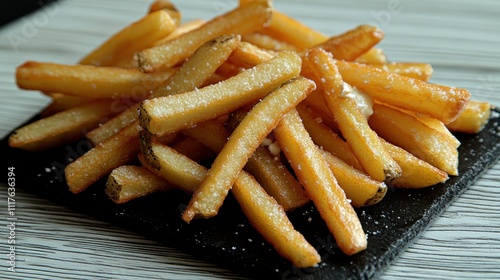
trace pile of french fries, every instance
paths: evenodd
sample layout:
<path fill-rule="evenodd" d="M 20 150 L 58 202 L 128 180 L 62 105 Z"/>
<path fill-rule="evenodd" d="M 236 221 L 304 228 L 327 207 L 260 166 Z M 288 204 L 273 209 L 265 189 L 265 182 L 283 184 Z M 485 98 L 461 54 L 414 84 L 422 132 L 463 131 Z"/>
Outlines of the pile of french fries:
<path fill-rule="evenodd" d="M 156 192 L 177 189 L 193 195 L 180 217 L 189 224 L 193 219 L 215 217 L 230 191 L 251 224 L 282 256 L 298 267 L 313 267 L 321 261 L 319 254 L 287 218 L 287 213 L 312 201 L 343 252 L 350 256 L 366 249 L 368 241 L 354 208 L 371 206 L 382 201 L 388 187 L 401 188 L 422 188 L 445 182 L 449 176 L 458 175 L 458 141 L 451 132 L 478 133 L 488 121 L 491 107 L 487 102 L 470 101 L 470 93 L 465 89 L 429 83 L 433 67 L 424 63 L 388 62 L 383 50 L 375 46 L 383 39 L 384 33 L 376 27 L 364 25 L 334 36 L 327 36 L 274 9 L 270 0 L 241 1 L 234 9 L 207 21 L 199 20 L 183 23 L 180 12 L 168 0 L 155 0 L 146 15 L 114 35 L 75 65 L 27 62 L 16 69 L 17 85 L 23 89 L 40 91 L 52 98 L 52 102 L 42 113 L 42 118 L 15 131 L 10 137 L 10 146 L 33 151 L 61 146 L 86 137 L 94 144 L 92 149 L 68 165 L 65 170 L 66 182 L 71 192 L 78 194 L 100 179 L 107 177 L 106 192 L 115 203 L 124 203 Z"/>

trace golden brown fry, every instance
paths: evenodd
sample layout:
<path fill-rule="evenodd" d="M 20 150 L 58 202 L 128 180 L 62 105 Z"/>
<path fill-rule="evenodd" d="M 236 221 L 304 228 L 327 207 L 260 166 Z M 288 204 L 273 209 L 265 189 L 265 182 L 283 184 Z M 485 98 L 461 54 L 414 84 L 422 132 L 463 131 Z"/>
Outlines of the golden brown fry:
<path fill-rule="evenodd" d="M 380 101 L 396 107 L 405 109 L 419 113 L 426 114 L 438 119 L 445 123 L 452 121 L 463 111 L 470 98 L 470 93 L 464 89 L 434 85 L 425 82 L 357 63 L 352 63 L 338 60 L 336 63 L 340 73 L 345 82 L 356 87 L 367 94 Z"/>
<path fill-rule="evenodd" d="M 271 36 L 265 34 L 259 33 L 250 33 L 242 36 L 243 40 L 264 49 L 276 51 L 282 50 L 299 51 L 297 47 L 293 45 L 277 39 Z"/>
<path fill-rule="evenodd" d="M 67 65 L 51 63 L 27 62 L 17 68 L 16 75 L 16 81 L 19 87 L 23 89 L 62 93 L 66 94 L 98 99 L 107 98 L 129 98 L 141 100 L 145 98 L 148 92 L 154 89 L 172 74 L 174 70 L 169 70 L 164 72 L 151 74 L 146 74 L 136 69 L 126 69 L 115 67 L 98 67 L 90 65 Z"/>
<path fill-rule="evenodd" d="M 272 16 L 270 24 L 266 27 L 260 30 L 259 31 L 270 36 L 293 45 L 301 50 L 309 48 L 325 42 L 328 38 L 327 36 L 307 26 L 295 19 L 281 12 L 274 10 Z"/>
<path fill-rule="evenodd" d="M 402 148 L 450 175 L 458 175 L 458 152 L 454 142 L 450 142 L 449 138 L 445 137 L 441 132 L 436 130 L 422 122 L 416 117 L 399 110 L 380 104 L 375 104 L 373 108 L 374 114 L 370 116 L 369 123 L 372 128 L 383 138 L 389 142 Z"/>
<path fill-rule="evenodd" d="M 39 114 L 43 117 L 46 117 L 65 110 L 89 103 L 97 100 L 93 99 L 79 96 L 70 95 L 58 93 L 51 93 L 47 95 L 49 95 L 51 99 L 51 103 Z"/>
<path fill-rule="evenodd" d="M 402 173 L 401 176 L 391 181 L 390 185 L 399 188 L 421 188 L 430 186 L 444 182 L 448 179 L 448 175 L 444 172 L 424 161 L 419 159 L 405 150 L 382 139 L 382 141 L 386 149 L 402 169 Z"/>
<path fill-rule="evenodd" d="M 138 61 L 141 70 L 145 72 L 152 72 L 170 68 L 189 56 L 200 46 L 207 41 L 221 35 L 228 34 L 244 34 L 254 31 L 268 22 L 271 16 L 271 10 L 269 1 L 259 0 L 247 5 L 240 7 L 220 16 L 214 18 L 198 28 L 183 34 L 161 45 L 142 50 L 138 54 Z"/>
<path fill-rule="evenodd" d="M 234 183 L 239 173 L 243 168 L 253 153 L 264 139 L 278 123 L 282 115 L 295 106 L 301 101 L 315 88 L 315 84 L 311 81 L 307 79 L 299 77 L 283 85 L 271 93 L 254 106 L 234 131 L 226 144 L 216 158 L 203 182 L 194 194 L 182 217 L 187 222 L 198 216 L 208 218 L 216 215 L 228 192 Z"/>
<path fill-rule="evenodd" d="M 297 176 L 333 235 L 340 249 L 347 255 L 352 255 L 365 249 L 367 245 L 366 237 L 356 213 L 348 201 L 344 192 L 340 187 L 338 183 L 318 149 L 312 141 L 307 131 L 302 124 L 299 114 L 295 109 L 291 109 L 283 118 L 274 131 L 275 135 Z"/>
<path fill-rule="evenodd" d="M 154 88 L 152 92 L 144 97 L 152 98 L 171 95 L 193 90 L 201 86 L 216 70 L 228 57 L 240 41 L 239 36 L 229 35 L 224 35 L 213 39 L 203 45 L 180 67 L 169 77 Z M 136 104 L 101 126 L 93 130 L 87 134 L 87 138 L 91 140 L 94 144 L 100 143 L 113 135 L 122 128 L 138 119 L 137 111 L 140 104 Z"/>
<path fill-rule="evenodd" d="M 96 49 L 83 58 L 79 64 L 87 64 L 99 66 L 112 66 L 121 60 L 133 57 L 134 53 L 141 50 L 152 46 L 155 42 L 171 33 L 176 27 L 175 21 L 165 10 L 161 10 L 148 14 L 138 21 L 126 27 L 114 35 Z"/>
<path fill-rule="evenodd" d="M 167 0 L 155 0 L 154 2 L 150 4 L 149 8 L 148 13 L 153 13 L 158 11 L 161 10 L 165 11 L 171 17 L 174 22 L 175 26 L 178 26 L 181 20 L 181 13 L 177 8 L 171 1 Z"/>
<path fill-rule="evenodd" d="M 251 172 L 266 191 L 287 211 L 296 208 L 305 204 L 309 199 L 303 190 L 301 185 L 281 162 L 272 155 L 263 147 L 259 147 L 249 159 L 244 169 Z M 183 133 L 196 139 L 217 153 L 221 151 L 230 135 L 223 125 L 214 121 L 209 121 L 199 124 L 195 127 L 183 131 Z"/>
<path fill-rule="evenodd" d="M 295 265 L 299 267 L 307 267 L 315 265 L 320 261 L 320 257 L 315 250 L 304 238 L 299 232 L 294 229 L 282 207 L 262 189 L 252 176 L 243 171 L 238 176 L 232 189 L 232 192 L 250 222 L 265 239 L 272 244 L 279 254 L 288 259 Z M 162 167 L 159 171 L 165 178 L 170 180 L 180 188 L 187 191 L 191 190 L 194 191 L 206 176 L 207 169 L 165 145 L 154 145 L 154 150 L 160 162 Z"/>
<path fill-rule="evenodd" d="M 383 50 L 379 48 L 373 47 L 355 59 L 356 62 L 368 64 L 371 63 L 388 63 L 387 58 Z"/>
<path fill-rule="evenodd" d="M 117 204 L 121 204 L 142 197 L 146 196 L 159 191 L 165 191 L 173 189 L 167 182 L 167 181 L 143 167 L 128 165 L 122 165 L 112 170 L 107 179 L 105 192 L 110 199 Z"/>
<path fill-rule="evenodd" d="M 302 106 L 298 106 L 298 111 L 305 127 L 309 133 L 314 143 L 326 151 L 337 157 L 351 166 L 359 170 L 363 170 L 357 159 L 350 149 L 348 144 L 336 133 L 331 130 L 328 126 L 324 124 L 320 116 L 308 108 Z"/>
<path fill-rule="evenodd" d="M 139 142 L 138 131 L 139 127 L 134 122 L 118 132 L 115 136 L 96 146 L 65 167 L 65 171 L 66 181 L 70 191 L 76 194 L 81 192 L 119 166 L 124 165 L 136 158 L 139 151 Z"/>
<path fill-rule="evenodd" d="M 322 84 L 325 102 L 331 111 L 343 136 L 365 172 L 372 178 L 380 182 L 389 181 L 401 174 L 401 169 L 384 148 L 381 143 L 377 134 L 369 127 L 366 117 L 359 108 L 351 89 L 344 84 L 335 64 L 335 61 L 331 54 L 320 48 L 315 48 L 308 51 L 305 55 L 304 63 L 308 64 L 310 69 L 315 73 L 317 83 Z"/>
<path fill-rule="evenodd" d="M 111 110 L 112 101 L 106 100 L 93 102 L 69 109 L 31 123 L 16 130 L 9 138 L 9 146 L 29 150 L 41 150 L 51 148 L 70 143 L 79 139 L 83 138 L 85 132 L 103 122 L 114 114 L 118 113 Z"/>
<path fill-rule="evenodd" d="M 472 134 L 475 133 L 479 133 L 484 127 L 487 123 L 490 118 L 492 105 L 490 103 L 471 100 L 468 104 L 463 112 L 452 122 L 445 125 L 452 131 L 457 132 L 468 133 Z"/>
<path fill-rule="evenodd" d="M 155 134 L 163 134 L 190 127 L 200 122 L 218 117 L 234 110 L 242 106 L 253 102 L 265 96 L 272 90 L 290 79 L 299 75 L 301 62 L 300 58 L 296 53 L 284 51 L 278 54 L 272 59 L 240 73 L 217 84 L 207 86 L 201 89 L 177 95 L 156 98 L 142 102 L 139 112 L 139 119 L 142 127 Z"/>
<path fill-rule="evenodd" d="M 333 54 L 335 59 L 340 60 L 352 61 L 365 53 L 382 40 L 384 35 L 382 31 L 374 26 L 365 25 L 361 25 L 357 27 L 337 36 L 334 36 L 318 46 L 319 47 Z"/>
<path fill-rule="evenodd" d="M 245 68 L 249 68 L 253 67 L 258 64 L 270 59 L 274 56 L 274 52 L 267 50 L 262 49 L 250 43 L 246 42 L 240 42 L 239 46 L 235 49 L 231 56 L 228 59 L 229 62 L 237 66 Z"/>
<path fill-rule="evenodd" d="M 371 63 L 367 66 L 378 68 L 386 71 L 395 73 L 404 76 L 424 81 L 428 81 L 433 73 L 433 69 L 431 65 L 426 63 L 412 63 L 408 62 L 406 63 L 394 62 L 389 63 Z"/>
<path fill-rule="evenodd" d="M 339 186 L 344 190 L 347 198 L 351 200 L 351 204 L 355 207 L 362 207 L 374 205 L 383 199 L 387 191 L 387 186 L 382 182 L 376 181 L 372 179 L 364 173 L 354 168 L 325 150 L 320 150 L 338 182 Z"/>
<path fill-rule="evenodd" d="M 198 28 L 206 22 L 207 21 L 205 21 L 201 19 L 196 19 L 191 21 L 184 23 L 178 27 L 167 36 L 159 41 L 155 42 L 154 46 L 157 46 L 165 43 L 183 34 L 191 31 L 197 28 Z"/>

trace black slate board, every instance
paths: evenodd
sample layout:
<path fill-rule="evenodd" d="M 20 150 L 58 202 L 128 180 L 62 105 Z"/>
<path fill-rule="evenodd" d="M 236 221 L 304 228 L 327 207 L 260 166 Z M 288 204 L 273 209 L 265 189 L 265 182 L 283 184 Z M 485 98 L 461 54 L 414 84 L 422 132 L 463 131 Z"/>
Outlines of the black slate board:
<path fill-rule="evenodd" d="M 491 165 L 500 157 L 500 112 L 496 110 L 486 128 L 479 135 L 457 135 L 462 144 L 460 148 L 460 176 L 450 178 L 446 183 L 419 190 L 390 189 L 382 202 L 374 206 L 357 210 L 368 238 L 368 249 L 352 257 L 346 257 L 338 249 L 333 239 L 312 204 L 288 213 L 293 224 L 319 252 L 323 261 L 317 268 L 301 269 L 293 267 L 272 249 L 249 224 L 240 211 L 233 197 L 229 196 L 217 217 L 207 220 L 197 220 L 189 225 L 180 220 L 180 214 L 190 198 L 179 192 L 173 192 L 157 194 L 122 205 L 114 205 L 104 194 L 104 181 L 99 181 L 81 194 L 75 196 L 69 192 L 64 180 L 63 169 L 68 162 L 89 149 L 89 143 L 82 141 L 64 147 L 42 152 L 28 152 L 8 147 L 7 137 L 0 142 L 1 160 L 3 170 L 11 166 L 16 168 L 16 186 L 79 212 L 141 234 L 148 238 L 182 250 L 193 255 L 232 270 L 244 276 L 269 279 L 373 279 L 398 256 L 445 208 L 448 204 L 471 184 Z M 1 181 L 8 181 L 5 174 Z"/>

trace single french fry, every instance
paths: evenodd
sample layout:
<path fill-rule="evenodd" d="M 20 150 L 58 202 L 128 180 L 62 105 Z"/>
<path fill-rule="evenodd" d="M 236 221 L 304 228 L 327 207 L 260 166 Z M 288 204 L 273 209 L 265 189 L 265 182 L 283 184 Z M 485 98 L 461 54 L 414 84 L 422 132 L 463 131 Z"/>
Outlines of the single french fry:
<path fill-rule="evenodd" d="M 367 64 L 374 63 L 388 63 L 386 55 L 382 49 L 377 47 L 373 47 L 355 59 L 355 62 L 363 63 Z"/>
<path fill-rule="evenodd" d="M 138 21 L 131 24 L 114 35 L 96 49 L 80 60 L 80 64 L 87 64 L 99 66 L 112 66 L 121 60 L 133 57 L 134 53 L 141 50 L 152 46 L 155 42 L 171 33 L 176 27 L 175 21 L 165 10 L 160 10 L 155 12 L 148 14 Z"/>
<path fill-rule="evenodd" d="M 267 151 L 265 147 L 259 147 L 248 160 L 245 170 L 249 171 L 258 181 L 266 191 L 269 194 L 281 205 L 285 211 L 293 209 L 303 205 L 309 200 L 308 196 L 304 192 L 302 187 L 299 183 L 283 164 Z M 196 139 L 212 149 L 214 152 L 219 153 L 227 142 L 230 135 L 223 125 L 214 121 L 209 121 L 199 124 L 195 127 L 183 131 L 183 133 Z"/>
<path fill-rule="evenodd" d="M 368 66 L 377 68 L 404 76 L 424 81 L 428 81 L 433 73 L 433 69 L 431 65 L 426 63 L 412 63 L 408 62 L 404 63 L 398 62 L 392 62 L 390 63 L 369 63 Z"/>
<path fill-rule="evenodd" d="M 199 89 L 181 94 L 162 97 L 143 101 L 139 110 L 139 118 L 141 126 L 153 133 L 159 135 L 187 128 L 206 120 L 212 119 L 230 112 L 242 106 L 253 102 L 265 96 L 271 91 L 288 80 L 299 75 L 301 62 L 300 57 L 294 52 L 282 51 L 273 58 L 226 80 L 222 82 Z"/>
<path fill-rule="evenodd" d="M 228 59 L 229 62 L 237 66 L 245 68 L 249 68 L 253 67 L 258 64 L 270 59 L 276 54 L 272 51 L 262 49 L 250 43 L 242 41 L 232 54 Z"/>
<path fill-rule="evenodd" d="M 122 204 L 138 198 L 146 196 L 156 192 L 170 190 L 173 188 L 167 182 L 167 181 L 143 167 L 128 165 L 123 165 L 112 170 L 107 179 L 105 192 L 110 199 L 117 204 Z"/>
<path fill-rule="evenodd" d="M 316 146 L 312 141 L 306 129 L 304 128 L 297 110 L 291 109 L 283 118 L 274 131 L 275 135 L 299 180 L 306 190 L 309 196 L 318 210 L 343 253 L 347 255 L 352 255 L 365 249 L 367 245 L 367 239 L 356 213 L 346 197 L 345 193 L 340 187 L 332 172 Z"/>
<path fill-rule="evenodd" d="M 382 40 L 384 36 L 383 32 L 379 29 L 373 26 L 367 25 L 361 25 L 344 33 L 330 38 L 325 42 L 317 46 L 333 54 L 335 59 L 340 60 L 352 61 L 365 53 Z"/>
<path fill-rule="evenodd" d="M 206 177 L 194 194 L 182 217 L 184 221 L 189 222 L 196 217 L 201 217 L 208 218 L 216 215 L 228 192 L 234 183 L 239 173 L 243 168 L 253 153 L 264 139 L 278 123 L 282 115 L 295 106 L 301 101 L 315 88 L 315 84 L 308 79 L 299 77 L 286 83 L 271 93 L 254 106 L 234 131 L 226 144 L 217 156 Z"/>
<path fill-rule="evenodd" d="M 177 137 L 177 133 L 173 133 L 164 135 L 160 137 L 152 134 L 146 130 L 140 128 L 139 133 L 140 152 L 141 151 L 140 155 L 145 159 L 148 164 L 142 164 L 145 166 L 158 170 L 161 168 L 161 163 L 159 162 L 157 157 L 151 147 L 155 144 L 169 144 L 173 142 Z"/>
<path fill-rule="evenodd" d="M 70 143 L 84 137 L 85 132 L 97 126 L 118 112 L 112 112 L 111 107 L 112 101 L 106 100 L 89 103 L 63 111 L 45 118 L 36 121 L 26 125 L 16 130 L 9 138 L 9 146 L 29 150 L 41 150 L 51 148 Z"/>
<path fill-rule="evenodd" d="M 264 191 L 251 175 L 243 171 L 238 176 L 232 189 L 233 194 L 237 200 L 243 212 L 247 217 L 252 225 L 277 251 L 280 254 L 298 267 L 308 267 L 317 264 L 320 260 L 318 253 L 292 225 L 282 207 L 271 197 Z M 184 190 L 192 190 L 196 189 L 207 175 L 207 169 L 165 145 L 155 145 L 154 149 L 162 165 L 160 172 L 165 169 L 170 171 L 161 174 Z"/>
<path fill-rule="evenodd" d="M 49 95 L 51 99 L 51 103 L 46 107 L 43 110 L 40 114 L 42 117 L 46 117 L 62 111 L 82 105 L 97 100 L 93 99 L 79 96 L 70 95 L 58 93 L 51 93 L 47 95 Z"/>
<path fill-rule="evenodd" d="M 406 109 L 411 111 L 428 115 L 440 120 L 445 124 L 454 120 L 465 108 L 470 98 L 470 93 L 465 89 L 441 86 L 430 84 L 425 82 L 382 70 L 358 63 L 353 63 L 337 60 L 336 64 L 344 81 L 380 101 L 396 107 Z"/>
<path fill-rule="evenodd" d="M 140 68 L 143 72 L 152 72 L 159 71 L 170 68 L 189 56 L 200 46 L 207 41 L 221 35 L 228 34 L 244 34 L 254 31 L 268 22 L 271 16 L 271 9 L 269 1 L 265 0 L 258 0 L 242 7 L 239 7 L 229 12 L 214 18 L 198 28 L 183 34 L 163 44 L 140 51 L 137 56 Z"/>
<path fill-rule="evenodd" d="M 379 136 L 391 143 L 404 149 L 421 159 L 427 162 L 450 175 L 458 175 L 458 152 L 455 144 L 450 142 L 441 132 L 436 130 L 422 122 L 416 117 L 399 110 L 380 104 L 376 103 L 373 107 L 374 114 L 370 116 L 369 123 Z"/>
<path fill-rule="evenodd" d="M 356 100 L 352 96 L 352 89 L 343 83 L 342 79 L 331 54 L 320 48 L 315 48 L 308 51 L 305 55 L 304 63 L 307 63 L 316 76 L 316 82 L 322 85 L 324 92 L 324 98 L 325 102 L 331 111 L 343 136 L 365 172 L 374 179 L 381 182 L 389 181 L 397 177 L 401 174 L 401 169 L 383 147 L 378 136 L 370 127 L 366 118 L 358 107 Z"/>
<path fill-rule="evenodd" d="M 198 28 L 206 22 L 205 20 L 199 19 L 195 19 L 188 22 L 184 23 L 179 26 L 167 36 L 159 41 L 155 42 L 154 46 L 162 45 L 163 44 L 183 34 L 191 31 Z"/>
<path fill-rule="evenodd" d="M 51 63 L 27 62 L 17 68 L 16 73 L 16 81 L 18 86 L 23 89 L 32 90 L 37 90 L 49 92 L 55 92 L 84 97 L 101 99 L 104 98 L 144 98 L 148 92 L 154 89 L 173 73 L 173 69 L 160 73 L 146 74 L 136 69 L 126 69 L 115 67 L 100 67 L 89 65 L 67 65 Z"/>
<path fill-rule="evenodd" d="M 277 39 L 271 36 L 264 34 L 254 32 L 256 33 L 251 33 L 243 35 L 242 38 L 245 41 L 264 49 L 276 51 L 282 50 L 299 51 L 297 47 L 293 45 Z"/>
<path fill-rule="evenodd" d="M 273 10 L 272 17 L 269 25 L 258 31 L 270 36 L 293 45 L 302 50 L 322 43 L 328 39 L 328 37 L 322 33 L 309 27 L 297 20 L 291 17 L 286 14 L 276 10 Z M 244 1 L 240 1 L 240 5 L 247 5 Z"/>
<path fill-rule="evenodd" d="M 240 41 L 239 36 L 231 35 L 222 35 L 204 44 L 180 67 L 169 77 L 154 88 L 145 98 L 152 98 L 171 95 L 193 90 L 201 86 L 216 70 L 228 57 Z M 137 111 L 140 104 L 136 104 L 101 126 L 93 130 L 87 134 L 87 138 L 91 140 L 94 144 L 100 143 L 113 135 L 122 128 L 138 119 Z"/>
<path fill-rule="evenodd" d="M 305 126 L 315 144 L 337 157 L 351 166 L 359 170 L 363 170 L 357 159 L 350 149 L 348 144 L 336 133 L 331 130 L 328 126 L 324 124 L 321 117 L 313 111 L 303 106 L 298 106 L 297 109 Z"/>
<path fill-rule="evenodd" d="M 463 112 L 452 122 L 446 125 L 451 131 L 458 132 L 474 134 L 475 133 L 479 133 L 484 127 L 487 123 L 490 118 L 492 105 L 490 103 L 471 100 L 468 104 Z"/>
<path fill-rule="evenodd" d="M 357 208 L 362 207 L 371 206 L 380 202 L 384 198 L 387 191 L 387 187 L 385 183 L 374 180 L 359 170 L 354 168 L 325 150 L 320 150 L 327 163 L 337 180 L 339 185 L 344 191 L 347 198 L 351 200 L 351 204 Z"/>
<path fill-rule="evenodd" d="M 386 149 L 402 169 L 402 175 L 390 182 L 390 185 L 399 188 L 422 188 L 445 182 L 448 178 L 448 174 L 445 172 L 440 170 L 428 163 L 416 157 L 407 151 L 384 140 L 381 140 Z"/>
<path fill-rule="evenodd" d="M 108 174 L 114 169 L 131 161 L 136 158 L 139 151 L 139 141 L 138 132 L 139 128 L 136 124 L 132 123 L 118 132 L 115 136 L 96 146 L 65 167 L 65 171 L 66 181 L 70 191 L 76 194 L 82 192 L 89 186 Z"/>
<path fill-rule="evenodd" d="M 167 0 L 155 0 L 154 2 L 150 4 L 148 12 L 149 14 L 162 10 L 168 13 L 168 14 L 174 22 L 175 26 L 179 26 L 179 24 L 181 21 L 181 13 L 177 8 L 171 1 Z"/>

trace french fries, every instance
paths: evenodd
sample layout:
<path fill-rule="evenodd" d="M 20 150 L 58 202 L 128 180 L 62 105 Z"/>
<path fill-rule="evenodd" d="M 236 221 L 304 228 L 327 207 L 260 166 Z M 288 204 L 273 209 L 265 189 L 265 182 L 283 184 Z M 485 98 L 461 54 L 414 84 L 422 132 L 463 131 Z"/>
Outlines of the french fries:
<path fill-rule="evenodd" d="M 104 100 L 89 103 L 66 110 L 42 119 L 38 120 L 18 129 L 13 133 L 9 139 L 9 146 L 29 150 L 42 150 L 52 148 L 73 142 L 81 138 L 85 131 L 97 126 L 108 118 L 114 114 L 110 109 L 112 101 Z"/>
<path fill-rule="evenodd" d="M 336 64 L 344 81 L 380 101 L 400 108 L 431 116 L 442 121 L 446 124 L 456 119 L 465 108 L 470 98 L 470 93 L 465 89 L 440 86 L 427 83 L 420 80 L 414 79 L 358 63 L 353 63 L 337 60 Z"/>
<path fill-rule="evenodd" d="M 316 48 L 306 52 L 304 61 L 314 73 L 316 82 L 321 83 L 324 91 L 324 100 L 334 116 L 337 123 L 351 150 L 358 160 L 363 169 L 368 175 L 374 179 L 382 182 L 391 180 L 397 177 L 401 174 L 401 169 L 385 150 L 380 141 L 377 134 L 369 127 L 366 117 L 359 108 L 357 103 L 349 86 L 344 83 L 338 71 L 334 60 L 331 54 L 319 48 Z"/>
<path fill-rule="evenodd" d="M 144 101 L 141 105 L 139 111 L 139 118 L 141 126 L 151 132 L 159 135 L 190 127 L 200 122 L 218 117 L 245 105 L 249 104 L 265 96 L 272 90 L 290 79 L 299 75 L 301 62 L 300 57 L 292 52 L 281 52 L 271 59 L 224 81 L 201 89 L 176 95 L 161 97 Z"/>
<path fill-rule="evenodd" d="M 106 193 L 113 203 L 120 204 L 159 192 L 177 189 L 193 196 L 179 217 L 188 223 L 195 223 L 194 218 L 215 216 L 230 191 L 253 227 L 284 257 L 298 268 L 314 267 L 321 261 L 320 255 L 288 219 L 287 213 L 312 201 L 344 255 L 351 256 L 369 247 L 362 225 L 353 208 L 368 207 L 384 202 L 388 187 L 416 189 L 437 185 L 458 174 L 458 140 L 450 131 L 462 133 L 478 133 L 490 118 L 491 104 L 471 100 L 467 90 L 427 82 L 433 71 L 431 64 L 415 62 L 390 62 L 384 51 L 377 45 L 385 34 L 375 26 L 361 25 L 334 37 L 324 34 L 273 8 L 270 0 L 241 0 L 236 8 L 211 19 L 181 23 L 182 14 L 169 0 L 154 0 L 143 18 L 122 29 L 74 65 L 28 61 L 16 69 L 16 82 L 21 89 L 41 91 L 53 100 L 42 113 L 40 119 L 16 130 L 9 138 L 9 146 L 28 150 L 38 150 L 54 148 L 86 137 L 95 146 L 65 167 L 65 179 L 71 193 L 79 194 L 98 181 L 106 179 Z"/>
<path fill-rule="evenodd" d="M 123 98 L 143 98 L 147 97 L 145 92 L 155 89 L 159 85 L 173 73 L 173 69 L 163 72 L 151 74 L 146 74 L 136 69 L 127 69 L 115 67 L 99 67 L 91 65 L 67 65 L 51 63 L 27 62 L 17 68 L 16 73 L 16 80 L 19 87 L 23 89 L 62 93 L 70 95 L 80 96 L 90 98 L 108 98 L 112 99 Z"/>
<path fill-rule="evenodd" d="M 264 139 L 277 124 L 282 115 L 295 106 L 307 96 L 315 87 L 314 83 L 304 78 L 298 78 L 283 85 L 271 93 L 261 101 L 249 112 L 231 135 L 228 141 L 215 160 L 205 178 L 194 194 L 182 217 L 186 222 L 190 222 L 194 217 L 199 216 L 206 218 L 216 215 L 234 181 L 247 162 L 248 159 Z"/>
<path fill-rule="evenodd" d="M 271 10 L 269 1 L 259 0 L 237 8 L 225 14 L 215 18 L 207 22 L 198 28 L 183 34 L 161 45 L 140 51 L 137 56 L 140 69 L 145 72 L 150 72 L 161 71 L 169 68 L 175 65 L 182 60 L 188 57 L 200 46 L 205 42 L 220 35 L 229 34 L 243 34 L 251 32 L 265 25 L 269 20 L 271 16 Z"/>
<path fill-rule="evenodd" d="M 344 192 L 340 187 L 336 179 L 318 149 L 311 140 L 309 135 L 303 126 L 298 112 L 294 109 L 285 114 L 275 130 L 276 137 L 296 174 L 322 217 L 333 235 L 340 249 L 347 255 L 352 255 L 365 249 L 367 245 L 366 237 L 356 213 L 347 199 Z"/>
<path fill-rule="evenodd" d="M 176 21 L 165 11 L 159 10 L 145 16 L 140 20 L 125 28 L 109 39 L 94 51 L 90 53 L 81 60 L 79 64 L 86 64 L 100 66 L 112 66 L 124 59 L 130 59 L 136 52 L 153 45 L 157 41 L 171 33 L 176 27 Z"/>
<path fill-rule="evenodd" d="M 122 165 L 112 170 L 108 177 L 106 184 L 106 193 L 112 201 L 118 204 L 122 204 L 140 197 L 146 196 L 159 191 L 167 191 L 173 188 L 162 178 L 143 167 L 130 165 Z"/>

